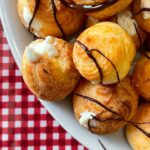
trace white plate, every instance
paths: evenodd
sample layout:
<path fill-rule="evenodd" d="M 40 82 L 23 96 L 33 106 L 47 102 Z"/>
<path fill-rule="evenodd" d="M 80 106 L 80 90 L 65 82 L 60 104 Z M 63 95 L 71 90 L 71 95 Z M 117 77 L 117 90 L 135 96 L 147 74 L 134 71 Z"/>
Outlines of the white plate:
<path fill-rule="evenodd" d="M 75 119 L 72 108 L 71 99 L 67 100 L 68 99 L 64 100 L 65 101 L 55 103 L 47 102 L 40 100 L 41 102 L 53 117 L 60 123 L 62 127 L 66 130 L 76 139 L 88 148 L 92 150 L 103 150 L 103 149 L 99 143 L 98 140 L 99 138 L 108 150 L 130 150 L 130 148 L 125 139 L 124 136 L 123 130 L 121 130 L 111 135 L 100 136 L 96 135 L 93 134 L 87 131 L 80 126 Z M 20 68 L 21 61 L 21 57 L 22 53 L 25 48 L 26 45 L 30 43 L 33 39 L 33 36 L 26 30 L 24 28 L 21 24 L 17 13 L 17 0 L 0 0 L 0 11 L 2 23 L 5 31 L 5 33 L 13 55 L 19 68 Z"/>

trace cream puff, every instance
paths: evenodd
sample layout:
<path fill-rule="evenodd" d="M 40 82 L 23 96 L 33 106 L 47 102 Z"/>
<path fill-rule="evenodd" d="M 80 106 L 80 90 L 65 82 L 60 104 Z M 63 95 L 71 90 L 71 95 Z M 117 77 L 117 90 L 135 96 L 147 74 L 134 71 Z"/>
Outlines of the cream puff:
<path fill-rule="evenodd" d="M 150 101 L 150 52 L 148 53 L 144 53 L 142 56 L 137 62 L 134 69 L 132 78 L 133 82 L 133 84 L 135 88 L 141 96 L 145 98 L 146 100 Z"/>
<path fill-rule="evenodd" d="M 130 77 L 127 77 L 119 83 L 114 85 L 106 86 L 99 84 L 93 84 L 87 80 L 83 79 L 79 82 L 74 92 L 73 101 L 73 107 L 75 116 L 78 121 L 79 121 L 80 125 L 84 127 L 94 133 L 101 134 L 107 134 L 112 133 L 118 130 L 127 124 L 127 123 L 135 114 L 137 109 L 138 103 L 138 96 L 135 90 L 134 90 L 132 86 Z"/>
<path fill-rule="evenodd" d="M 150 103 L 144 103 L 146 104 L 142 104 L 139 108 L 138 111 L 132 121 L 135 122 L 137 127 L 136 127 L 131 124 L 128 125 L 126 129 L 126 136 L 129 143 L 133 150 L 149 150 L 150 148 Z M 140 129 L 136 128 L 139 127 L 140 127 Z"/>
<path fill-rule="evenodd" d="M 64 40 L 49 36 L 44 39 L 39 39 L 33 42 L 27 46 L 24 52 L 22 60 L 22 65 L 21 67 L 23 78 L 29 89 L 38 97 L 42 99 L 52 101 L 61 100 L 64 98 L 73 91 L 74 88 L 80 77 L 80 76 L 73 63 L 72 56 L 72 46 Z"/>
<path fill-rule="evenodd" d="M 84 15 L 81 13 L 74 10 L 70 9 L 66 7 L 58 0 L 18 0 L 18 10 L 20 18 L 24 26 L 30 31 L 38 37 L 45 37 L 49 35 L 57 37 L 65 37 L 72 34 L 77 31 L 81 27 L 84 22 Z"/>
<path fill-rule="evenodd" d="M 133 12 L 137 21 L 141 27 L 142 28 L 148 32 L 150 32 L 150 1 L 148 0 L 134 0 L 133 7 Z"/>
<path fill-rule="evenodd" d="M 135 45 L 133 41 L 126 31 L 125 31 L 118 25 L 114 23 L 110 22 L 103 22 L 95 25 L 83 31 L 77 39 L 73 49 L 73 60 L 75 64 L 76 67 L 82 76 L 88 80 L 94 83 L 111 84 L 117 83 L 127 76 L 128 73 L 131 67 L 131 65 L 136 53 L 136 50 Z"/>
<path fill-rule="evenodd" d="M 66 6 L 70 7 L 71 8 L 75 9 L 79 11 L 87 13 L 87 15 L 91 16 L 97 19 L 102 20 L 107 19 L 115 15 L 128 6 L 129 6 L 132 1 L 132 0 L 102 0 L 73 0 L 74 1 L 76 5 L 67 3 Z M 64 0 L 60 0 L 61 2 L 66 3 L 66 1 Z"/>

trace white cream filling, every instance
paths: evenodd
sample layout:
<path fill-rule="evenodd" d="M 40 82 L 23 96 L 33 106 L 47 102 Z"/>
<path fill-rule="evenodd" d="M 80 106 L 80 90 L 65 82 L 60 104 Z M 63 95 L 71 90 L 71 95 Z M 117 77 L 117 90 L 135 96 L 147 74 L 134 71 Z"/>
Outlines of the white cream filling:
<path fill-rule="evenodd" d="M 38 33 L 38 31 L 39 33 L 42 27 L 42 22 L 41 24 L 40 20 L 36 19 L 35 18 L 32 24 L 32 27 L 34 27 L 34 34 L 39 37 L 40 37 Z"/>
<path fill-rule="evenodd" d="M 99 81 L 91 81 L 92 84 L 99 84 L 101 82 Z"/>
<path fill-rule="evenodd" d="M 141 0 L 141 9 L 144 8 L 150 8 L 150 0 Z M 142 12 L 143 14 L 143 18 L 146 19 L 150 19 L 150 12 L 148 11 L 144 11 Z"/>
<path fill-rule="evenodd" d="M 54 45 L 50 43 L 53 37 L 47 36 L 49 37 L 46 37 L 44 41 L 39 43 L 33 43 L 26 47 L 26 54 L 27 58 L 30 62 L 34 62 L 38 60 L 38 58 L 46 54 L 47 54 L 49 58 L 54 57 L 58 55 L 58 51 L 57 50 L 54 46 Z"/>
<path fill-rule="evenodd" d="M 88 121 L 94 117 L 92 116 L 96 116 L 97 115 L 91 112 L 82 112 L 80 115 L 79 124 L 80 122 L 81 126 L 86 127 L 84 128 L 88 129 Z"/>
<path fill-rule="evenodd" d="M 137 26 L 138 26 L 136 20 L 131 17 L 133 16 L 131 11 L 129 10 L 125 10 L 123 11 L 118 14 L 117 21 L 119 25 L 129 33 L 129 35 L 133 36 L 137 34 L 136 31 L 134 24 Z"/>
<path fill-rule="evenodd" d="M 28 26 L 32 18 L 32 14 L 33 15 L 27 6 L 24 6 L 23 9 L 23 18 L 27 26 Z"/>
<path fill-rule="evenodd" d="M 25 22 L 27 28 L 28 26 L 29 28 L 29 24 L 31 20 L 33 15 L 29 8 L 30 7 L 24 6 L 23 9 L 23 18 Z M 34 19 L 32 23 L 33 28 L 34 26 L 34 31 L 35 33 L 34 34 L 39 37 L 39 34 L 38 33 L 42 27 L 42 25 L 40 21 L 41 20 Z"/>

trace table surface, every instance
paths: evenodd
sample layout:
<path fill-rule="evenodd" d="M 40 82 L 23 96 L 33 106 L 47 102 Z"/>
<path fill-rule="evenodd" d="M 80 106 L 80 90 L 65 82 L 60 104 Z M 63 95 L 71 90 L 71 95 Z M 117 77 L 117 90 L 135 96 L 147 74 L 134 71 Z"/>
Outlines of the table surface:
<path fill-rule="evenodd" d="M 29 91 L 24 83 L 19 70 L 10 51 L 9 46 L 5 37 L 1 23 L 0 24 L 0 149 L 3 150 L 11 149 L 16 150 L 22 150 L 26 149 L 33 150 L 31 149 L 42 150 L 85 150 L 86 148 L 84 147 L 74 139 L 73 139 L 71 135 L 64 130 L 53 118 L 40 103 L 34 95 Z"/>

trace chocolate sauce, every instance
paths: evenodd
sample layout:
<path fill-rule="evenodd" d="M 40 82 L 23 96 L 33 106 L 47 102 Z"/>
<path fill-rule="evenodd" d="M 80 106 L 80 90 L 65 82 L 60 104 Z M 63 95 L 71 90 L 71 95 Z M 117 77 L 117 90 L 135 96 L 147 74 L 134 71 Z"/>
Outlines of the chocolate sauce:
<path fill-rule="evenodd" d="M 35 40 L 40 39 L 44 39 L 42 40 L 46 39 L 35 35 L 34 35 L 33 39 Z"/>
<path fill-rule="evenodd" d="M 58 27 L 62 34 L 63 39 L 65 39 L 66 36 L 64 31 L 58 20 L 57 15 L 57 11 L 56 6 L 54 0 L 51 0 L 51 3 L 54 17 L 56 23 Z"/>
<path fill-rule="evenodd" d="M 43 72 L 49 75 L 49 74 L 47 70 L 43 68 Z"/>
<path fill-rule="evenodd" d="M 65 6 L 69 8 L 74 9 L 78 11 L 86 13 L 89 12 L 99 11 L 107 8 L 118 2 L 118 0 L 108 0 L 100 4 L 94 5 L 83 5 L 71 4 L 67 2 L 64 0 L 60 0 L 61 3 Z M 66 38 L 65 32 L 64 31 L 58 20 L 57 15 L 57 11 L 56 6 L 54 0 L 51 0 L 52 7 L 54 18 L 58 27 L 62 34 L 63 38 Z M 38 10 L 40 4 L 40 0 L 35 0 L 35 6 L 34 10 L 33 15 L 29 23 L 28 31 L 29 30 L 30 32 L 31 25 L 33 21 Z"/>
<path fill-rule="evenodd" d="M 119 74 L 115 66 L 111 60 L 103 54 L 100 50 L 96 49 L 88 49 L 88 47 L 84 45 L 84 44 L 77 40 L 76 42 L 81 46 L 88 56 L 92 59 L 96 66 L 99 72 L 101 79 L 101 84 L 103 84 L 103 77 L 104 79 L 103 75 L 102 70 L 98 63 L 96 59 L 92 54 L 92 51 L 95 51 L 102 55 L 102 56 L 110 62 L 114 69 L 116 73 L 118 82 L 120 82 Z"/>
<path fill-rule="evenodd" d="M 60 1 L 63 5 L 72 9 L 73 9 L 83 12 L 91 12 L 105 9 L 105 8 L 109 7 L 114 4 L 118 2 L 118 0 L 109 0 L 103 3 L 95 5 L 81 5 L 71 4 L 67 2 L 64 0 L 60 0 Z M 57 11 L 56 6 L 54 0 L 51 0 L 51 2 L 54 18 L 56 23 L 58 27 L 61 32 L 64 39 L 66 38 L 65 32 L 64 31 L 58 20 L 57 15 Z M 40 0 L 36 0 L 35 2 L 35 6 L 34 10 L 33 15 L 29 23 L 29 25 L 28 29 L 30 32 L 31 25 L 34 19 L 40 4 Z"/>
<path fill-rule="evenodd" d="M 97 100 L 93 98 L 86 96 L 85 96 L 77 93 L 73 94 L 87 100 L 96 104 L 103 108 L 109 112 L 117 116 L 116 117 L 116 118 L 102 120 L 96 117 L 92 116 L 94 118 L 90 119 L 90 120 L 88 124 L 91 131 L 90 121 L 93 119 L 95 119 L 100 122 L 111 121 L 123 121 L 131 124 L 139 130 L 145 135 L 150 138 L 150 133 L 147 132 L 143 129 L 138 126 L 138 125 L 143 124 L 150 124 L 150 122 L 140 123 L 129 121 L 125 119 L 121 115 L 110 108 L 106 106 Z"/>
<path fill-rule="evenodd" d="M 105 59 L 109 61 L 113 67 L 116 73 L 118 82 L 119 84 L 125 92 L 129 95 L 131 95 L 129 91 L 125 88 L 124 87 L 120 82 L 120 80 L 119 73 L 117 69 L 111 60 L 103 54 L 100 50 L 94 49 L 89 50 L 84 44 L 77 40 L 76 42 L 81 46 L 88 56 L 92 59 L 96 66 L 99 72 L 101 78 L 101 82 L 100 82 L 103 86 L 103 77 L 104 79 L 103 75 L 102 70 L 99 65 L 96 59 L 95 58 L 91 53 L 93 51 L 95 51 L 102 55 Z"/>
<path fill-rule="evenodd" d="M 150 56 L 146 54 L 145 49 L 144 51 L 145 47 L 144 45 L 143 45 L 140 50 L 141 50 L 141 51 L 146 58 L 150 59 Z"/>
<path fill-rule="evenodd" d="M 142 44 L 142 39 L 140 33 L 136 24 L 134 22 L 133 24 L 135 28 L 136 32 L 137 33 L 140 44 L 141 46 Z"/>
<path fill-rule="evenodd" d="M 55 21 L 62 34 L 63 38 L 65 38 L 65 33 L 59 22 L 57 18 L 57 11 L 56 6 L 54 0 L 51 0 L 52 9 Z M 35 2 L 35 6 L 34 10 L 33 15 L 29 23 L 28 31 L 29 30 L 30 32 L 31 25 L 33 21 L 38 10 L 40 4 L 40 0 L 36 0 Z"/>
<path fill-rule="evenodd" d="M 150 8 L 143 8 L 141 9 L 137 12 L 132 14 L 137 15 L 138 15 L 142 12 L 146 11 L 150 11 Z"/>
<path fill-rule="evenodd" d="M 143 54 L 143 55 L 149 59 L 150 59 L 150 56 L 147 55 L 144 49 L 146 49 L 145 44 L 146 43 L 142 44 L 142 39 L 139 31 L 138 28 L 135 23 L 133 23 L 138 36 L 140 43 L 141 47 L 140 45 L 140 50 Z"/>
<path fill-rule="evenodd" d="M 93 56 L 88 48 L 88 46 L 87 48 L 84 44 L 77 40 L 76 42 L 81 46 L 88 56 L 88 58 L 89 56 L 91 60 L 92 59 L 96 66 L 99 72 L 101 80 L 101 84 L 103 80 L 103 75 L 102 70 L 94 56 Z"/>
<path fill-rule="evenodd" d="M 108 150 L 106 148 L 100 140 L 99 138 L 98 141 L 102 147 L 103 149 L 104 150 Z"/>
<path fill-rule="evenodd" d="M 119 74 L 116 67 L 115 66 L 111 60 L 103 54 L 100 50 L 96 49 L 91 49 L 90 51 L 92 54 L 92 51 L 95 51 L 102 55 L 106 60 L 110 62 L 114 69 L 116 73 L 118 82 L 120 82 L 120 79 Z"/>
<path fill-rule="evenodd" d="M 118 0 L 108 0 L 102 3 L 94 5 L 85 5 L 71 4 L 67 2 L 64 0 L 60 0 L 61 3 L 63 3 L 63 5 L 69 8 L 74 9 L 78 11 L 86 13 L 98 11 L 103 10 L 109 7 L 118 2 Z"/>
<path fill-rule="evenodd" d="M 31 25 L 34 19 L 40 4 L 40 0 L 36 0 L 35 2 L 35 6 L 34 10 L 33 15 L 29 23 L 28 31 L 30 31 Z"/>

